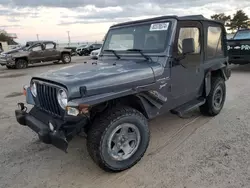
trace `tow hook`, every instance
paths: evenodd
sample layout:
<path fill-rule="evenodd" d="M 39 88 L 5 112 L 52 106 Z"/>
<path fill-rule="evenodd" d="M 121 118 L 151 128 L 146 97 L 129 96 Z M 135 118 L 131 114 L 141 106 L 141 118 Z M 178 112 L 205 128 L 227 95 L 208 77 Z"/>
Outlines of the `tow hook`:
<path fill-rule="evenodd" d="M 18 103 L 18 108 L 22 111 L 26 112 L 27 111 L 27 107 L 23 104 L 25 103 Z"/>

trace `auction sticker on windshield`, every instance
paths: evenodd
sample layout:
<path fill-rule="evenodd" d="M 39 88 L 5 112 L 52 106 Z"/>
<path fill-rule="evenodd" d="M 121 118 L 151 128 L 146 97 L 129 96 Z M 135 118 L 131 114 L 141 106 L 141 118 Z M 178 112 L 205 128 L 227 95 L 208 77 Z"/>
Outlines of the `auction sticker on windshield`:
<path fill-rule="evenodd" d="M 150 31 L 157 31 L 168 30 L 169 23 L 167 22 L 165 23 L 159 23 L 151 24 Z"/>

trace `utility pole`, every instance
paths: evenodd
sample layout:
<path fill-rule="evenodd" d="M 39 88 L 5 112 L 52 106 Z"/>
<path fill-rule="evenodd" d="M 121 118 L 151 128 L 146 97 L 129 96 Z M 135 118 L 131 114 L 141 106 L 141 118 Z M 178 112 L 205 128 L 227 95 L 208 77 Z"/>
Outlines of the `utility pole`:
<path fill-rule="evenodd" d="M 68 35 L 68 47 L 70 43 L 71 42 L 70 39 L 70 31 L 67 31 Z"/>
<path fill-rule="evenodd" d="M 37 38 L 38 42 L 39 40 L 39 34 L 36 34 Z"/>

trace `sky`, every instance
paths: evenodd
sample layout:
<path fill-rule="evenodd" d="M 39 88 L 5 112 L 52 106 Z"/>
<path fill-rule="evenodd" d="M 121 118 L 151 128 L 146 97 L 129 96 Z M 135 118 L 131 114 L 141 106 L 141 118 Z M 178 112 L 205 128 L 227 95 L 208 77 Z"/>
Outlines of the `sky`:
<path fill-rule="evenodd" d="M 68 42 L 68 30 L 72 42 L 101 41 L 111 25 L 122 22 L 141 19 L 158 16 L 167 15 L 176 15 L 180 16 L 196 14 L 202 14 L 209 19 L 212 14 L 224 12 L 229 15 L 233 15 L 237 10 L 242 9 L 250 16 L 250 0 L 229 0 L 225 1 L 211 0 L 0 0 L 0 29 L 4 29 L 10 33 L 16 33 L 18 37 L 17 42 L 23 43 L 28 40 L 36 40 L 38 35 L 40 40 L 53 40 L 57 42 Z"/>

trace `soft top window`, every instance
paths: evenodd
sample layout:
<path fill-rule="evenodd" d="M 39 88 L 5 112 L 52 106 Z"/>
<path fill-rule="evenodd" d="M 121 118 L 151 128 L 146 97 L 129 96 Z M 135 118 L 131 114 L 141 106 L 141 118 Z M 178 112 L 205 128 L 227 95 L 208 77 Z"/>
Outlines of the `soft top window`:
<path fill-rule="evenodd" d="M 235 34 L 234 39 L 250 39 L 250 30 L 243 30 L 239 31 Z"/>
<path fill-rule="evenodd" d="M 223 38 L 222 33 L 222 28 L 219 26 L 215 26 L 209 26 L 207 31 L 208 35 L 207 36 L 207 58 L 215 58 L 221 56 L 223 56 L 223 49 L 222 42 Z"/>

